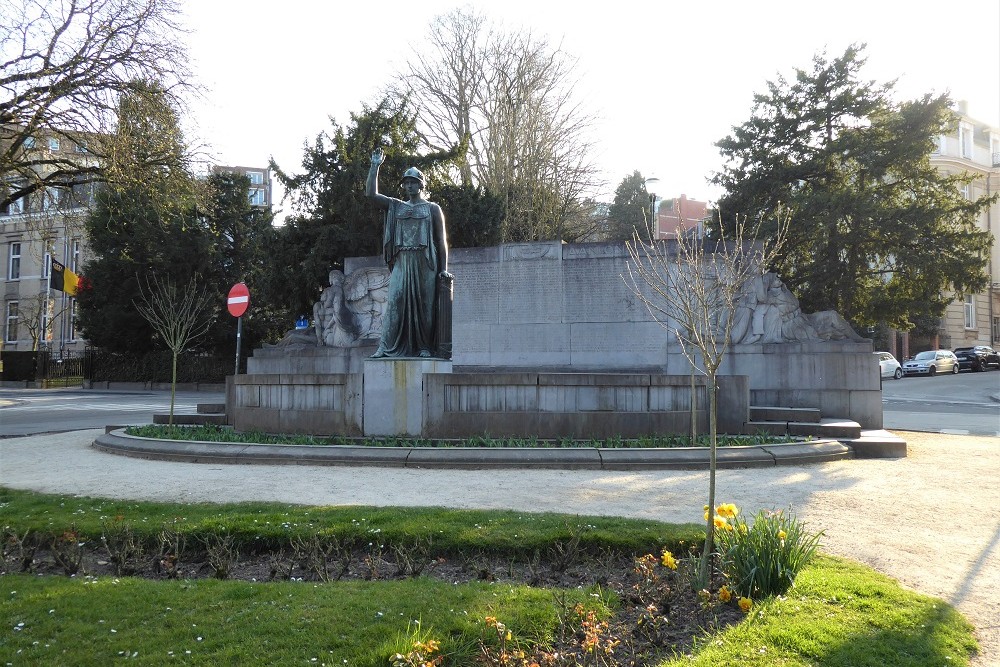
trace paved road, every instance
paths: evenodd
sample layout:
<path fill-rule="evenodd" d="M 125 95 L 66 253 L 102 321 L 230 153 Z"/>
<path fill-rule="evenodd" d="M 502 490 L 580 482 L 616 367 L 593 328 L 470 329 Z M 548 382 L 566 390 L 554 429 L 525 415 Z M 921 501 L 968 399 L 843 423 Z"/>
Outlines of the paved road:
<path fill-rule="evenodd" d="M 984 373 L 964 373 L 934 377 L 913 377 L 900 380 L 886 380 L 882 383 L 884 428 L 932 432 L 995 436 L 1000 435 L 1000 372 L 991 371 Z"/>
<path fill-rule="evenodd" d="M 67 389 L 0 389 L 0 437 L 95 428 L 103 428 L 109 424 L 151 424 L 154 413 L 168 413 L 170 403 L 170 392 L 160 390 L 138 391 L 122 391 Z M 205 392 L 178 392 L 175 398 L 175 414 L 193 414 L 198 403 L 224 403 L 224 394 Z"/>

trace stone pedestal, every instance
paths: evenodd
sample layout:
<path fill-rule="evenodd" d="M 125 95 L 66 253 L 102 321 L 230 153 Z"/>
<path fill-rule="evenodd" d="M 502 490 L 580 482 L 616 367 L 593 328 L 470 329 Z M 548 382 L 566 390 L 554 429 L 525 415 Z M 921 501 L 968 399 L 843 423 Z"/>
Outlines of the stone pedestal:
<path fill-rule="evenodd" d="M 363 428 L 365 436 L 420 436 L 423 430 L 424 408 L 424 375 L 431 373 L 452 373 L 452 361 L 439 359 L 369 359 L 364 361 L 364 418 Z"/>

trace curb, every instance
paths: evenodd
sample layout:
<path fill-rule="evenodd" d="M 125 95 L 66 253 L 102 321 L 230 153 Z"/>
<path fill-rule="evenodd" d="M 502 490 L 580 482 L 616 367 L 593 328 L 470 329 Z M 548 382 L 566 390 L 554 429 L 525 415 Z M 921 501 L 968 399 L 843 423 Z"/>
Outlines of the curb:
<path fill-rule="evenodd" d="M 284 445 L 162 440 L 126 435 L 123 428 L 96 437 L 92 447 L 105 452 L 139 458 L 196 463 L 263 464 L 402 467 L 407 468 L 476 469 L 675 470 L 700 470 L 709 468 L 709 451 L 705 448 L 624 449 L 606 448 L 528 448 L 402 447 L 398 448 L 333 445 Z M 857 457 L 853 448 L 836 440 L 818 440 L 812 442 L 740 447 L 723 447 L 717 449 L 717 468 L 766 467 L 826 462 Z"/>

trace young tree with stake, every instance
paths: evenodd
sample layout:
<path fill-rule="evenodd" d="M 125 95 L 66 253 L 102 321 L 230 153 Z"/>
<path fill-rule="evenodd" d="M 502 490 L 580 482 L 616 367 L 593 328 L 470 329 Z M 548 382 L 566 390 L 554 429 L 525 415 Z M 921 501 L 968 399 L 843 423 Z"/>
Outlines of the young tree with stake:
<path fill-rule="evenodd" d="M 714 542 L 714 517 L 717 458 L 717 374 L 731 343 L 731 335 L 737 307 L 750 282 L 757 276 L 765 272 L 779 251 L 787 230 L 789 218 L 781 208 L 773 216 L 750 221 L 745 217 L 739 218 L 730 231 L 723 231 L 718 238 L 701 238 L 694 234 L 679 233 L 675 242 L 647 241 L 637 231 L 627 245 L 630 257 L 626 282 L 631 290 L 647 308 L 656 322 L 668 330 L 680 345 L 680 349 L 693 370 L 707 377 L 710 453 L 707 534 L 700 565 L 699 578 L 707 582 Z M 773 231 L 765 241 L 758 240 L 765 224 Z"/>

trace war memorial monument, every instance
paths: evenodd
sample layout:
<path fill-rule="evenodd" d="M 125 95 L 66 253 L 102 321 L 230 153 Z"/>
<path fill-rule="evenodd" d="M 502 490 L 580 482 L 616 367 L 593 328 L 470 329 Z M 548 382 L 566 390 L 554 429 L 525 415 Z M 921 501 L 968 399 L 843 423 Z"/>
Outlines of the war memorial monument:
<path fill-rule="evenodd" d="M 505 244 L 493 247 L 448 249 L 443 211 L 423 196 L 424 176 L 413 167 L 401 177 L 405 201 L 379 194 L 376 180 L 383 153 L 375 150 L 365 192 L 386 213 L 382 256 L 347 258 L 343 271 L 331 270 L 329 284 L 314 307 L 313 327 L 253 353 L 246 374 L 229 379 L 226 410 L 236 430 L 358 436 L 600 438 L 690 432 L 692 390 L 689 365 L 669 331 L 653 318 L 625 281 L 630 257 L 624 241 L 570 244 L 557 241 Z M 851 419 L 866 429 L 882 429 L 881 386 L 870 340 L 858 337 L 837 313 L 803 314 L 796 299 L 774 274 L 763 274 L 749 285 L 734 314 L 732 344 L 718 375 L 719 432 L 752 432 L 751 406 L 814 409 L 824 416 Z M 705 378 L 698 375 L 694 391 L 697 425 L 703 433 L 708 423 Z"/>

